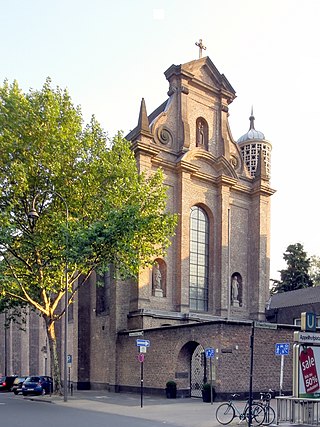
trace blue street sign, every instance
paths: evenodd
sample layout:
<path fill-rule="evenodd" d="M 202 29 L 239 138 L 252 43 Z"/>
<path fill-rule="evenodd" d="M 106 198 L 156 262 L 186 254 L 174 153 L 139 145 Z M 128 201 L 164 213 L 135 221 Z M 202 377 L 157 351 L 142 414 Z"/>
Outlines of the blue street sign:
<path fill-rule="evenodd" d="M 288 343 L 277 343 L 275 346 L 275 355 L 289 355 L 290 344 Z"/>
<path fill-rule="evenodd" d="M 215 354 L 215 349 L 213 348 L 206 348 L 205 351 L 206 358 L 213 358 Z"/>
<path fill-rule="evenodd" d="M 137 339 L 136 341 L 136 345 L 140 347 L 141 346 L 146 347 L 150 347 L 150 341 L 148 340 L 141 339 Z"/>

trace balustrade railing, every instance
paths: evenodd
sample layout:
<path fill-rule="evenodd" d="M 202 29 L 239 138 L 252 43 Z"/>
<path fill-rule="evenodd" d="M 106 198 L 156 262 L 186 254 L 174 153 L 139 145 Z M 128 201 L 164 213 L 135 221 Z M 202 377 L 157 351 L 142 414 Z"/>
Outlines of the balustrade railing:
<path fill-rule="evenodd" d="M 294 424 L 308 426 L 320 426 L 320 399 L 314 399 L 298 398 L 290 396 L 276 396 L 277 408 L 277 425 L 286 424 Z"/>

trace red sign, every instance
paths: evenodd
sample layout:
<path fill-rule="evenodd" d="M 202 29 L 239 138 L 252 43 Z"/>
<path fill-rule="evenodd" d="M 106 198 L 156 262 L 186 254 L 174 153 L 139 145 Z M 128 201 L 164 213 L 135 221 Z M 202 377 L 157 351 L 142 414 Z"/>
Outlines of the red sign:
<path fill-rule="evenodd" d="M 145 354 L 141 353 L 140 352 L 137 356 L 138 360 L 140 363 L 144 362 L 144 360 Z"/>
<path fill-rule="evenodd" d="M 320 387 L 317 372 L 315 359 L 313 350 L 310 346 L 301 352 L 300 356 L 300 360 L 301 366 L 305 387 L 306 393 L 313 393 L 318 390 Z"/>

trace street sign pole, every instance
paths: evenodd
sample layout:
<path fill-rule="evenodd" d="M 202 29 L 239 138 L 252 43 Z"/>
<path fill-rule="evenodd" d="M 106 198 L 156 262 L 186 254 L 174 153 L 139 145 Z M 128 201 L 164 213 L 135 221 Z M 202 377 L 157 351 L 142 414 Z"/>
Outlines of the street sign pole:
<path fill-rule="evenodd" d="M 280 375 L 280 392 L 279 390 L 280 396 L 284 393 L 282 393 L 283 387 L 284 365 L 284 356 L 290 355 L 289 354 L 290 344 L 288 343 L 277 343 L 275 346 L 275 355 L 279 356 L 280 354 L 281 358 Z"/>
<path fill-rule="evenodd" d="M 212 385 L 213 380 L 212 375 L 212 357 L 210 357 L 210 395 L 211 405 L 213 405 L 213 392 L 212 388 L 213 384 Z"/>
<path fill-rule="evenodd" d="M 144 373 L 143 371 L 144 355 L 147 351 L 147 347 L 150 347 L 150 342 L 149 340 L 141 339 L 137 339 L 136 342 L 137 347 L 139 347 L 139 354 L 138 359 L 140 363 L 140 385 L 141 405 L 141 409 L 143 406 L 143 381 L 144 381 L 143 377 Z"/>
<path fill-rule="evenodd" d="M 144 363 L 143 361 L 140 363 L 141 367 L 140 371 L 141 383 L 140 391 L 141 395 L 141 409 L 143 406 L 143 377 L 144 373 L 143 368 Z"/>
<path fill-rule="evenodd" d="M 281 357 L 281 361 L 280 378 L 280 396 L 282 395 L 283 383 L 284 366 L 284 356 L 282 353 Z"/>
<path fill-rule="evenodd" d="M 213 380 L 212 367 L 212 360 L 214 356 L 215 352 L 215 349 L 211 347 L 209 347 L 205 349 L 205 357 L 209 359 L 210 379 L 210 396 L 211 406 L 213 403 L 213 394 L 212 385 Z"/>

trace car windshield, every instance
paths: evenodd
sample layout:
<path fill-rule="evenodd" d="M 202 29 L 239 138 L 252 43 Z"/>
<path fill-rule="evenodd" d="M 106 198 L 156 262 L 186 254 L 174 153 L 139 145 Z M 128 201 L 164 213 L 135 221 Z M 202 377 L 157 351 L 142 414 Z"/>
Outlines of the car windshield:
<path fill-rule="evenodd" d="M 40 378 L 38 377 L 28 377 L 26 380 L 26 382 L 39 382 Z"/>

